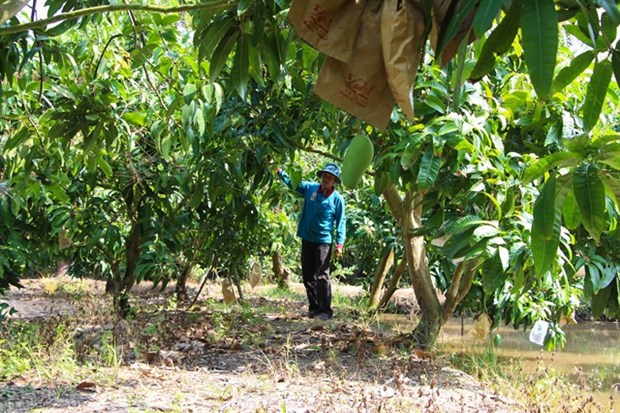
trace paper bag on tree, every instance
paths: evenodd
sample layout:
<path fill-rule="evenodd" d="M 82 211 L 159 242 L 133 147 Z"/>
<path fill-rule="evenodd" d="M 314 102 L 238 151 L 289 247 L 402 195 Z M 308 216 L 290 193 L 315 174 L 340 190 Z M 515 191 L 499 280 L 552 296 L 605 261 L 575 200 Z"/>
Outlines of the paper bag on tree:
<path fill-rule="evenodd" d="M 367 0 L 362 16 L 362 20 L 356 40 L 352 57 L 347 63 L 328 57 L 322 67 L 314 88 L 314 92 L 323 99 L 378 128 L 383 129 L 387 126 L 395 101 L 388 84 L 383 58 L 381 40 L 381 8 L 382 0 Z"/>
<path fill-rule="evenodd" d="M 365 0 L 293 0 L 289 9 L 288 18 L 298 35 L 309 44 L 319 51 L 340 61 L 347 62 L 351 58 L 364 7 Z"/>
<path fill-rule="evenodd" d="M 414 121 L 414 105 L 413 94 L 416 77 L 424 45 L 424 33 L 425 29 L 424 14 L 421 3 L 411 0 L 384 0 L 381 23 L 381 34 L 383 49 L 383 54 L 388 82 L 394 97 L 399 106 L 410 120 Z"/>

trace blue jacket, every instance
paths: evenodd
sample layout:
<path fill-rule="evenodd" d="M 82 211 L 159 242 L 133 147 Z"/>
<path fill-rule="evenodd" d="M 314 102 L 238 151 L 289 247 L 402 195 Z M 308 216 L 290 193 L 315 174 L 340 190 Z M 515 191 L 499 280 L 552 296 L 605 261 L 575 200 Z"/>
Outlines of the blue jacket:
<path fill-rule="evenodd" d="M 335 190 L 326 196 L 319 191 L 321 184 L 314 182 L 302 181 L 295 189 L 298 193 L 302 194 L 304 201 L 302 212 L 298 225 L 297 235 L 304 240 L 316 243 L 332 244 L 334 229 L 336 229 L 336 244 L 344 245 L 346 234 L 345 207 L 344 201 L 341 195 Z M 292 185 L 289 175 L 281 169 L 278 173 L 279 178 L 292 189 Z"/>

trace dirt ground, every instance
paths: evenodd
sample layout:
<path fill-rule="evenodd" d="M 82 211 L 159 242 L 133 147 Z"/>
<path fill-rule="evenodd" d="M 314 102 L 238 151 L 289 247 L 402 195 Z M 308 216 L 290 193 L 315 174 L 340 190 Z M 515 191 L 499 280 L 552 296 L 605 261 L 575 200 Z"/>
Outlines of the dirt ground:
<path fill-rule="evenodd" d="M 323 321 L 306 318 L 303 314 L 304 302 L 266 298 L 253 291 L 246 299 L 251 305 L 242 308 L 232 303 L 230 311 L 213 311 L 205 301 L 191 312 L 178 310 L 150 310 L 163 296 L 146 288 L 138 288 L 135 295 L 145 302 L 144 310 L 128 321 L 109 321 L 102 309 L 101 324 L 86 316 L 74 326 L 75 354 L 81 368 L 71 372 L 48 374 L 41 370 L 0 383 L 0 412 L 299 412 L 525 412 L 524 407 L 484 386 L 471 376 L 452 368 L 432 354 L 412 349 L 405 337 L 372 328 L 368 323 L 356 322 L 354 313 L 337 313 L 333 320 Z M 8 302 L 20 311 L 16 317 L 34 322 L 48 322 L 69 317 L 82 317 L 84 302 L 103 308 L 109 305 L 101 284 L 92 284 L 86 296 L 77 301 L 49 292 L 54 289 L 38 280 L 25 280 L 25 290 L 10 290 Z M 103 369 L 93 362 L 95 354 L 100 354 L 105 338 L 112 335 L 122 362 Z M 248 308 L 272 304 L 275 310 L 256 318 Z M 215 284 L 202 295 L 221 301 L 221 293 Z M 215 330 L 228 325 L 230 334 L 218 337 Z M 348 289 L 345 294 L 362 293 L 359 289 Z"/>

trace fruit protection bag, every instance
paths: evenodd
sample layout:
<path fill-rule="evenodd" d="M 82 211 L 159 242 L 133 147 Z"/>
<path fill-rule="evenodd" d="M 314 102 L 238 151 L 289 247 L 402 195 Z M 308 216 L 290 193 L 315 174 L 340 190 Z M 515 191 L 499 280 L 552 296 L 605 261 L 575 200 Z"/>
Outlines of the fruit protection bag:
<path fill-rule="evenodd" d="M 383 48 L 383 54 L 388 82 L 395 99 L 398 105 L 410 120 L 414 121 L 414 106 L 413 93 L 415 81 L 424 45 L 424 37 L 425 25 L 423 7 L 417 0 L 384 0 L 381 21 L 381 36 Z"/>
<path fill-rule="evenodd" d="M 355 40 L 357 36 L 362 14 L 366 0 L 293 0 L 289 9 L 288 18 L 298 35 L 311 46 L 328 56 L 343 62 L 348 62 L 353 55 Z"/>
<path fill-rule="evenodd" d="M 384 61 L 381 40 L 381 13 L 383 0 L 366 0 L 361 18 L 361 23 L 355 41 L 351 58 L 347 63 L 328 56 L 321 69 L 314 88 L 314 92 L 323 99 L 376 127 L 382 129 L 387 127 L 395 101 L 389 86 Z"/>

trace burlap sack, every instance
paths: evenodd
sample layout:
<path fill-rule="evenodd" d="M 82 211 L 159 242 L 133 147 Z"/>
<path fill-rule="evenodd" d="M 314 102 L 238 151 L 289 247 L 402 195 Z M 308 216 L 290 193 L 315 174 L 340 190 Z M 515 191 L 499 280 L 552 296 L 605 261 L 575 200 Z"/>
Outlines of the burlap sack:
<path fill-rule="evenodd" d="M 415 81 L 424 45 L 424 35 L 425 25 L 422 5 L 415 0 L 384 0 L 381 23 L 381 34 L 383 49 L 383 54 L 388 82 L 394 97 L 399 106 L 410 120 L 414 121 L 414 105 L 413 94 Z"/>
<path fill-rule="evenodd" d="M 327 55 L 344 62 L 348 62 L 352 55 L 364 7 L 365 0 L 293 0 L 289 9 L 288 18 L 298 35 L 314 48 Z"/>
<path fill-rule="evenodd" d="M 382 51 L 381 36 L 381 5 L 383 0 L 367 0 L 362 15 L 362 20 L 351 58 L 347 63 L 328 57 L 321 69 L 314 88 L 314 92 L 323 99 L 378 128 L 383 129 L 387 126 L 395 101 L 388 84 Z"/>

